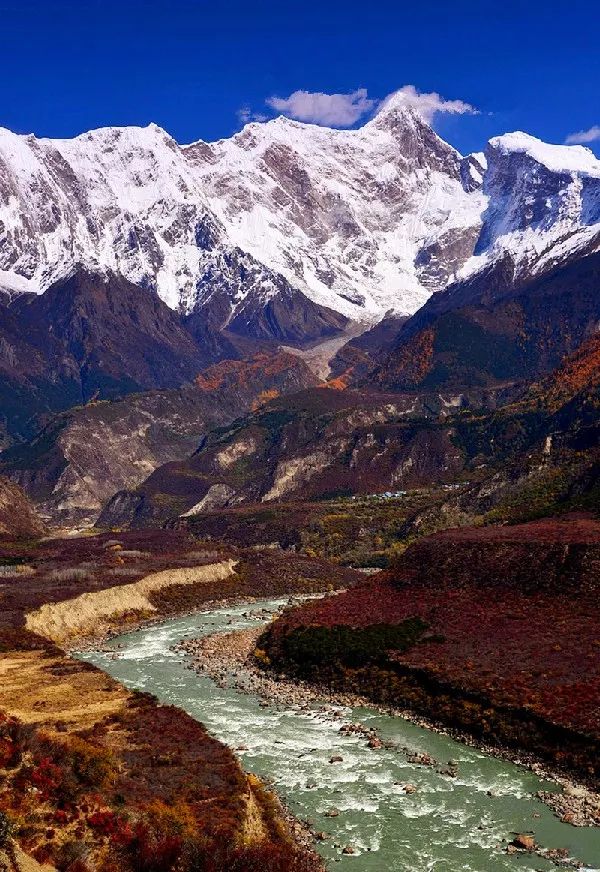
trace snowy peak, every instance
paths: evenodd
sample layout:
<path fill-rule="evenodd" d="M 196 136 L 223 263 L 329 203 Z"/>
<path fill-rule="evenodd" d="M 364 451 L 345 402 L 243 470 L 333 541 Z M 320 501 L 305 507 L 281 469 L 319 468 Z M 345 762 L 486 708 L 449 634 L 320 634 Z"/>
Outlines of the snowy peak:
<path fill-rule="evenodd" d="M 232 138 L 208 145 L 198 143 L 186 148 L 204 176 L 210 203 L 236 245 L 269 265 L 316 302 L 355 318 L 378 318 L 389 309 L 412 312 L 431 292 L 443 286 L 448 275 L 438 262 L 433 276 L 422 261 L 416 262 L 422 248 L 429 248 L 441 236 L 465 236 L 464 257 L 472 252 L 474 228 L 478 227 L 484 199 L 468 196 L 462 185 L 459 154 L 440 139 L 414 111 L 404 105 L 383 118 L 378 117 L 358 130 L 336 130 L 279 118 L 264 124 L 250 124 Z"/>
<path fill-rule="evenodd" d="M 561 260 L 574 251 L 585 246 L 600 230 L 600 162 L 589 149 L 579 146 L 550 145 L 519 131 L 491 139 L 486 150 L 487 167 L 482 188 L 489 201 L 483 216 L 483 226 L 471 267 L 478 267 L 508 253 L 518 274 L 537 271 Z"/>
<path fill-rule="evenodd" d="M 230 325 L 291 300 L 294 293 L 321 309 L 311 322 L 329 321 L 331 310 L 346 318 L 376 321 L 387 312 L 410 314 L 450 282 L 509 253 L 517 268 L 530 270 L 554 257 L 562 257 L 598 230 L 600 218 L 600 163 L 587 148 L 548 145 L 520 132 L 491 139 L 485 154 L 463 156 L 438 136 L 405 92 L 391 96 L 372 119 L 357 130 L 331 129 L 280 117 L 265 123 L 250 123 L 230 139 L 179 146 L 160 126 L 101 128 L 68 140 L 37 139 L 0 129 L 0 286 L 41 292 L 80 264 L 96 272 L 114 272 L 160 296 L 170 307 Z"/>
<path fill-rule="evenodd" d="M 600 178 L 600 161 L 589 148 L 579 145 L 556 145 L 546 143 L 528 134 L 518 131 L 492 138 L 489 143 L 489 151 L 496 151 L 505 156 L 513 154 L 518 155 L 525 155 L 554 173 L 576 173 Z"/>

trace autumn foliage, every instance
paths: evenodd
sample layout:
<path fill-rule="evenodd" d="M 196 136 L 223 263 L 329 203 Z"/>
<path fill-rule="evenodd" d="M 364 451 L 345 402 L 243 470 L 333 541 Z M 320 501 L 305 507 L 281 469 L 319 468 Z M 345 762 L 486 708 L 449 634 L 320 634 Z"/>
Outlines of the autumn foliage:
<path fill-rule="evenodd" d="M 14 571 L 3 579 L 3 608 L 0 612 L 0 653 L 14 664 L 10 681 L 0 687 L 0 831 L 17 840 L 25 852 L 63 872 L 243 872 L 318 872 L 320 862 L 291 839 L 277 801 L 256 781 L 245 775 L 231 750 L 209 735 L 200 723 L 175 707 L 161 705 L 150 695 L 129 692 L 91 665 L 70 658 L 53 643 L 25 629 L 25 615 L 42 603 L 70 599 L 84 592 L 122 585 L 167 567 L 200 565 L 234 555 L 232 549 L 208 543 L 205 548 L 184 531 L 149 531 L 34 543 L 25 541 L 0 543 L 0 559 L 7 567 L 31 566 L 29 575 Z M 268 588 L 270 577 L 277 578 L 277 590 L 287 579 L 309 589 L 323 585 L 323 565 L 305 557 L 282 573 L 282 557 L 252 551 L 248 561 L 241 555 L 233 592 L 248 596 Z M 223 597 L 222 584 L 174 586 L 155 598 L 157 614 L 168 614 Z M 250 799 L 262 823 L 257 836 L 247 836 L 246 823 Z M 31 726 L 2 711 L 3 706 L 34 713 Z M 29 669 L 17 690 L 20 663 Z"/>
<path fill-rule="evenodd" d="M 378 575 L 344 593 L 291 610 L 268 630 L 259 645 L 276 666 L 344 688 L 365 692 L 378 699 L 413 708 L 496 741 L 525 746 L 584 775 L 597 778 L 600 743 L 600 620 L 596 603 L 600 584 L 600 522 L 574 518 L 512 527 L 449 531 L 426 539 L 409 548 L 393 570 Z M 347 637 L 357 640 L 372 638 L 370 650 L 360 645 L 360 658 L 347 658 L 337 643 Z M 419 620 L 423 631 L 397 645 L 392 633 L 416 625 Z"/>

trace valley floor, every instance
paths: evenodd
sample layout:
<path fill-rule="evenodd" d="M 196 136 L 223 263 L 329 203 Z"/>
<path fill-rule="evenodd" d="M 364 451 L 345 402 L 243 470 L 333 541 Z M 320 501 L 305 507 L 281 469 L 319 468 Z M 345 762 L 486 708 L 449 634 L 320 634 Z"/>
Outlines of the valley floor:
<path fill-rule="evenodd" d="M 130 691 L 98 670 L 71 658 L 64 650 L 88 636 L 134 627 L 145 621 L 192 610 L 227 595 L 232 598 L 273 595 L 295 590 L 310 592 L 354 581 L 355 574 L 309 558 L 284 559 L 275 553 L 200 547 L 187 535 L 155 531 L 151 533 L 109 535 L 63 540 L 7 542 L 0 545 L 0 850 L 22 851 L 34 861 L 59 869 L 151 872 L 171 868 L 201 868 L 213 872 L 261 870 L 307 872 L 320 869 L 320 862 L 301 841 L 275 797 L 258 780 L 244 774 L 233 752 L 208 734 L 201 724 L 173 706 L 159 706 L 153 696 Z"/>
<path fill-rule="evenodd" d="M 396 557 L 389 570 L 368 577 L 334 562 L 280 549 L 202 541 L 181 530 L 115 533 L 60 540 L 3 542 L 0 552 L 0 822 L 36 860 L 62 870 L 70 856 L 82 860 L 81 872 L 129 872 L 134 861 L 142 872 L 155 870 L 139 858 L 163 853 L 161 871 L 199 854 L 215 857 L 209 872 L 313 872 L 320 863 L 289 823 L 277 800 L 243 771 L 231 750 L 210 736 L 198 721 L 146 694 L 129 691 L 103 673 L 68 657 L 66 649 L 173 616 L 189 614 L 219 602 L 247 602 L 296 594 L 336 594 L 288 610 L 257 640 L 257 633 L 212 637 L 185 647 L 218 682 L 230 681 L 275 703 L 309 705 L 325 695 L 331 706 L 375 704 L 494 753 L 530 765 L 535 772 L 557 774 L 566 790 L 542 796 L 566 824 L 600 824 L 600 802 L 597 792 L 597 655 L 598 621 L 596 601 L 600 561 L 600 524 L 589 517 L 576 516 L 513 527 L 453 530 L 421 540 Z M 377 751 L 378 736 L 363 734 Z M 247 659 L 252 651 L 263 668 L 259 669 Z"/>
<path fill-rule="evenodd" d="M 247 630 L 216 634 L 184 641 L 178 648 L 193 657 L 194 669 L 224 686 L 232 686 L 243 693 L 252 693 L 275 705 L 294 706 L 326 705 L 331 709 L 369 707 L 378 702 L 368 696 L 329 687 L 325 684 L 296 680 L 285 674 L 264 668 L 264 653 L 256 647 L 265 628 L 260 625 Z M 487 753 L 522 765 L 562 786 L 562 792 L 545 792 L 538 797 L 548 804 L 562 820 L 576 826 L 600 826 L 600 793 L 551 769 L 544 761 L 531 752 L 518 751 L 514 747 L 494 745 L 476 738 L 470 733 L 430 719 L 411 710 L 387 706 L 380 711 L 405 719 L 478 748 Z M 362 733 L 369 746 L 375 751 L 382 747 L 380 741 L 365 729 Z M 435 761 L 424 759 L 422 765 L 435 765 Z"/>
<path fill-rule="evenodd" d="M 316 701 L 291 686 L 290 696 L 275 703 L 253 692 L 252 687 L 236 688 L 237 678 L 244 681 L 244 668 L 238 665 L 215 681 L 206 672 L 194 673 L 190 656 L 180 649 L 178 642 L 206 638 L 206 660 L 215 657 L 224 637 L 236 639 L 238 630 L 269 626 L 269 615 L 283 605 L 279 599 L 251 603 L 223 604 L 188 617 L 169 620 L 110 640 L 100 651 L 87 651 L 83 657 L 130 687 L 147 687 L 164 703 L 176 704 L 204 721 L 212 733 L 237 751 L 245 767 L 271 784 L 302 820 L 310 820 L 322 856 L 341 865 L 335 868 L 371 872 L 396 872 L 400 869 L 425 869 L 434 862 L 452 870 L 510 872 L 516 868 L 550 872 L 553 863 L 563 867 L 579 859 L 595 870 L 600 852 L 600 829 L 593 827 L 574 827 L 556 818 L 535 796 L 537 791 L 555 791 L 557 786 L 524 768 L 492 757 L 434 730 L 369 706 L 354 708 L 352 695 L 332 694 L 333 703 Z M 519 832 L 528 841 L 532 830 L 539 854 L 510 844 Z"/>

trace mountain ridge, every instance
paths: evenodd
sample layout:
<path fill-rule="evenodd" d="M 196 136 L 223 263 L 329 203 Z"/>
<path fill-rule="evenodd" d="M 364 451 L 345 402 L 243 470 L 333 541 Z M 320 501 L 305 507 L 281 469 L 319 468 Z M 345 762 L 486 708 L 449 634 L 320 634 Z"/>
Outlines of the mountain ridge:
<path fill-rule="evenodd" d="M 600 218 L 600 162 L 582 146 L 550 146 L 521 133 L 492 138 L 484 154 L 462 156 L 398 96 L 358 130 L 336 130 L 280 117 L 264 123 L 252 122 L 230 138 L 210 143 L 202 140 L 182 146 L 154 123 L 145 128 L 104 128 L 67 140 L 38 139 L 0 130 L 0 288 L 42 291 L 80 262 L 91 270 L 115 272 L 158 295 L 172 308 L 251 333 L 264 332 L 264 310 L 293 300 L 299 313 L 307 311 L 314 340 L 317 328 L 331 329 L 331 313 L 313 319 L 309 310 L 316 305 L 345 318 L 377 321 L 389 311 L 408 316 L 454 279 L 475 273 L 509 252 L 522 276 L 544 267 L 550 244 L 558 260 L 585 242 Z M 298 314 L 290 336 L 301 334 L 302 316 Z"/>

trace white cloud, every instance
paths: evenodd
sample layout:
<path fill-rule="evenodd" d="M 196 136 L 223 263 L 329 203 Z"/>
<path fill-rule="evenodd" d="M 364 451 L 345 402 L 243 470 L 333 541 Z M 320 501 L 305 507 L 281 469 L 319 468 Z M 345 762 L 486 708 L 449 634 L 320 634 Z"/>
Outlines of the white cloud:
<path fill-rule="evenodd" d="M 336 127 L 350 127 L 375 107 L 378 101 L 369 98 L 366 89 L 362 88 L 347 94 L 329 94 L 299 90 L 292 93 L 287 98 L 271 97 L 265 101 L 275 111 L 301 121 Z"/>
<path fill-rule="evenodd" d="M 263 122 L 268 120 L 268 116 L 252 111 L 250 107 L 244 106 L 238 110 L 237 115 L 240 122 L 244 125 L 253 122 Z"/>
<path fill-rule="evenodd" d="M 587 130 L 583 130 L 570 134 L 565 141 L 566 144 L 585 144 L 593 142 L 600 141 L 600 125 L 595 125 Z"/>
<path fill-rule="evenodd" d="M 478 114 L 478 110 L 468 103 L 461 100 L 447 100 L 436 92 L 422 93 L 413 85 L 406 85 L 381 100 L 369 97 L 367 89 L 361 88 L 349 93 L 330 94 L 297 90 L 285 98 L 273 96 L 264 101 L 274 111 L 300 121 L 326 126 L 344 128 L 351 127 L 360 120 L 376 111 L 380 113 L 394 106 L 409 106 L 419 113 L 427 122 L 431 122 L 436 114 Z M 244 124 L 253 121 L 267 121 L 267 116 L 255 112 L 247 105 L 238 110 L 238 119 Z"/>
<path fill-rule="evenodd" d="M 409 106 L 419 113 L 426 121 L 431 122 L 434 116 L 439 113 L 450 114 L 478 114 L 478 110 L 470 104 L 460 100 L 447 100 L 436 92 L 426 93 L 419 92 L 414 85 L 406 85 L 397 91 L 392 93 L 381 102 L 379 112 L 384 111 L 391 105 L 405 105 Z"/>

